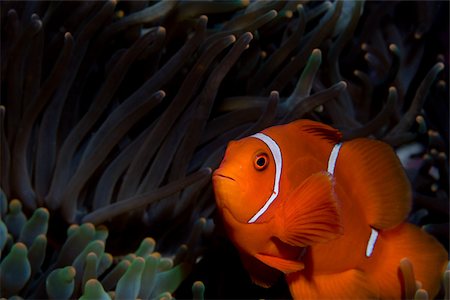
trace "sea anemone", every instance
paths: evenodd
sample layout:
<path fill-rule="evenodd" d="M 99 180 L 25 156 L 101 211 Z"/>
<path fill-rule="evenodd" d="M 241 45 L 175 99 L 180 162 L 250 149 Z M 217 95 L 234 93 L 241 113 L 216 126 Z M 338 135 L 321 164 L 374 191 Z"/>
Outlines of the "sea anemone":
<path fill-rule="evenodd" d="M 120 297 L 136 297 L 138 279 L 158 258 L 162 263 L 161 272 L 183 269 L 187 264 L 192 271 L 180 288 L 174 292 L 188 271 L 171 283 L 170 293 L 185 297 L 203 297 L 290 297 L 282 282 L 268 291 L 253 287 L 247 279 L 238 284 L 234 275 L 242 270 L 236 253 L 222 235 L 220 225 L 212 236 L 215 208 L 209 173 L 220 163 L 227 142 L 257 132 L 269 126 L 303 118 L 318 120 L 340 129 L 346 139 L 368 136 L 382 140 L 395 147 L 413 184 L 414 204 L 410 220 L 438 238 L 448 248 L 448 153 L 448 71 L 448 31 L 448 2 L 278 1 L 161 1 L 1 2 L 1 58 L 0 157 L 2 200 L 1 244 L 2 272 L 17 260 L 24 272 L 12 271 L 23 281 L 13 280 L 18 286 L 6 294 L 30 297 L 34 291 L 45 298 L 45 282 L 64 282 L 69 289 L 74 281 L 73 294 L 61 290 L 48 297 L 102 297 L 113 288 Z M 91 234 L 64 263 L 55 263 L 69 251 L 64 245 L 82 228 Z M 149 235 L 155 239 L 163 258 L 155 257 L 152 249 L 141 255 L 129 255 Z M 119 291 L 118 277 L 105 286 L 105 278 L 133 269 L 128 276 L 136 288 L 132 291 Z M 23 236 L 32 223 L 37 222 L 42 226 Z"/>

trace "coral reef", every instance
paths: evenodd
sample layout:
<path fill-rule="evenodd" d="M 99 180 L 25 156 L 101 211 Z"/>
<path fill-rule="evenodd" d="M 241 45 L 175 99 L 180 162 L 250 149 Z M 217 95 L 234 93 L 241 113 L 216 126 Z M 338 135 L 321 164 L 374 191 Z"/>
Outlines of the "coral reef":
<path fill-rule="evenodd" d="M 0 184 L 2 191 L 0 234 L 2 280 L 15 282 L 2 293 L 30 297 L 37 293 L 43 297 L 110 297 L 113 289 L 115 297 L 156 296 L 170 298 L 183 277 L 188 276 L 174 295 L 182 298 L 289 297 L 282 282 L 267 291 L 252 287 L 248 279 L 236 283 L 242 271 L 236 254 L 222 235 L 220 225 L 213 236 L 214 203 L 209 174 L 220 163 L 227 141 L 254 133 L 266 127 L 300 118 L 319 120 L 342 130 L 345 139 L 367 136 L 383 140 L 395 147 L 414 187 L 414 205 L 410 220 L 438 238 L 448 248 L 449 225 L 448 34 L 448 2 L 300 1 L 112 1 L 53 1 L 1 1 L 1 37 Z M 150 285 L 140 285 L 139 278 L 155 276 L 155 271 L 168 285 L 152 293 Z M 155 238 L 161 257 L 154 253 L 154 241 L 147 239 L 149 235 Z M 70 251 L 68 242 L 78 245 Z M 419 289 L 419 299 L 426 293 Z"/>

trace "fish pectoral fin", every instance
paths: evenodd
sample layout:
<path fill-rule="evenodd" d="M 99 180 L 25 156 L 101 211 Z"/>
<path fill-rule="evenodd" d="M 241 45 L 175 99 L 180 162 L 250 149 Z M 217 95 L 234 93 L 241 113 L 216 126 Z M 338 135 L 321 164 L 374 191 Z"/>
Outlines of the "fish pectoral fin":
<path fill-rule="evenodd" d="M 280 271 L 273 268 L 265 264 L 253 256 L 243 252 L 240 252 L 240 257 L 245 269 L 247 270 L 252 280 L 252 282 L 262 287 L 267 288 L 271 287 L 272 285 L 276 283 L 279 278 L 282 274 Z"/>
<path fill-rule="evenodd" d="M 305 179 L 290 195 L 287 199 L 282 210 L 282 214 L 277 219 L 277 230 L 279 239 L 284 242 L 291 245 L 303 247 L 325 242 L 336 238 L 342 234 L 343 230 L 336 196 L 333 189 L 333 180 L 327 172 L 318 172 Z"/>
<path fill-rule="evenodd" d="M 256 254 L 255 257 L 259 260 L 265 264 L 282 272 L 286 274 L 303 270 L 304 268 L 304 264 L 303 262 L 285 259 L 273 256 L 261 254 Z"/>

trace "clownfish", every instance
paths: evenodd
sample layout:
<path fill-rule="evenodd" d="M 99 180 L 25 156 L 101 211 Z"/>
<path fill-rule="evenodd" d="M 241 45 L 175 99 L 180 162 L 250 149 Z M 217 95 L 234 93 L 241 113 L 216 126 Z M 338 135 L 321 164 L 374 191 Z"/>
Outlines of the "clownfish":
<path fill-rule="evenodd" d="M 217 207 L 228 236 L 238 250 L 243 264 L 255 284 L 269 288 L 283 273 L 294 299 L 309 298 L 402 298 L 404 289 L 399 269 L 400 261 L 406 257 L 412 264 L 415 278 L 428 293 L 430 297 L 435 297 L 440 287 L 441 277 L 447 266 L 448 254 L 444 247 L 433 237 L 414 225 L 405 222 L 410 211 L 412 194 L 410 184 L 394 151 L 385 143 L 367 138 L 362 138 L 341 142 L 342 135 L 338 130 L 323 124 L 308 120 L 299 120 L 288 124 L 271 127 L 256 134 L 228 144 L 223 160 L 212 176 Z"/>

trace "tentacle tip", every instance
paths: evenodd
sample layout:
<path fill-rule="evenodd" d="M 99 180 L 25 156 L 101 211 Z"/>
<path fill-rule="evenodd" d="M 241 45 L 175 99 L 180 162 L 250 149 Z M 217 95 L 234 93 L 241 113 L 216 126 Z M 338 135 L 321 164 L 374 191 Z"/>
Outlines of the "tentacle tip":
<path fill-rule="evenodd" d="M 446 83 L 445 80 L 440 80 L 437 82 L 437 86 L 440 88 L 444 88 L 446 87 Z"/>
<path fill-rule="evenodd" d="M 17 13 L 15 9 L 10 9 L 9 11 L 8 9 L 7 16 L 10 17 L 17 17 Z"/>
<path fill-rule="evenodd" d="M 316 56 L 321 55 L 321 50 L 319 48 L 315 48 L 314 50 L 313 48 L 312 55 Z"/>
<path fill-rule="evenodd" d="M 424 117 L 422 115 L 418 115 L 417 117 L 416 115 L 416 122 L 419 123 L 423 123 L 424 121 Z"/>
<path fill-rule="evenodd" d="M 397 45 L 393 43 L 391 43 L 388 48 L 389 48 L 390 51 L 394 53 L 398 53 L 399 51 L 399 49 Z"/>
<path fill-rule="evenodd" d="M 32 21 L 36 21 L 40 20 L 40 18 L 38 14 L 34 13 L 33 13 L 30 18 Z"/>
<path fill-rule="evenodd" d="M 158 26 L 157 28 L 157 32 L 156 33 L 160 35 L 163 34 L 165 35 L 166 33 L 166 28 L 162 26 Z"/>
<path fill-rule="evenodd" d="M 201 15 L 198 19 L 199 23 L 203 25 L 207 25 L 206 24 L 208 20 L 208 17 L 205 15 Z"/>
<path fill-rule="evenodd" d="M 66 32 L 64 35 L 65 40 L 73 39 L 73 37 L 71 33 L 70 32 Z"/>
<path fill-rule="evenodd" d="M 439 63 L 436 63 L 436 67 L 438 72 L 442 71 L 445 67 L 444 63 L 441 62 L 437 62 Z"/>
<path fill-rule="evenodd" d="M 253 34 L 250 32 L 245 32 L 241 37 L 247 45 L 248 47 L 248 45 L 251 41 L 253 38 Z"/>
<path fill-rule="evenodd" d="M 343 80 L 338 83 L 338 84 L 341 89 L 345 89 L 349 86 L 348 85 L 346 81 Z"/>
<path fill-rule="evenodd" d="M 12 246 L 16 249 L 14 250 L 24 251 L 28 251 L 28 250 L 27 246 L 23 243 L 22 242 L 18 242 L 16 243 Z"/>
<path fill-rule="evenodd" d="M 394 86 L 390 86 L 388 91 L 390 92 L 388 93 L 396 93 L 397 92 L 397 88 Z"/>
<path fill-rule="evenodd" d="M 71 276 L 72 278 L 75 277 L 76 273 L 76 269 L 72 266 L 67 266 L 69 267 L 66 267 L 67 272 L 70 278 Z"/>
<path fill-rule="evenodd" d="M 279 92 L 276 90 L 274 90 L 270 92 L 270 97 L 274 97 L 278 98 L 279 96 Z"/>
<path fill-rule="evenodd" d="M 48 209 L 44 207 L 42 207 L 38 208 L 35 212 L 36 213 L 41 217 L 46 217 L 47 219 L 50 215 L 50 214 Z"/>
<path fill-rule="evenodd" d="M 230 45 L 231 44 L 236 42 L 236 36 L 235 35 L 231 35 L 229 36 L 228 37 Z"/>
<path fill-rule="evenodd" d="M 268 12 L 271 16 L 272 17 L 274 18 L 275 17 L 279 14 L 278 13 L 277 11 L 273 9 L 274 10 L 271 10 Z"/>
<path fill-rule="evenodd" d="M 163 100 L 161 99 L 165 98 L 166 94 L 166 92 L 162 90 L 159 90 L 156 95 L 156 98 L 157 96 L 158 100 Z"/>
<path fill-rule="evenodd" d="M 439 152 L 438 154 L 438 158 L 444 161 L 447 160 L 447 154 L 444 152 Z"/>

